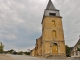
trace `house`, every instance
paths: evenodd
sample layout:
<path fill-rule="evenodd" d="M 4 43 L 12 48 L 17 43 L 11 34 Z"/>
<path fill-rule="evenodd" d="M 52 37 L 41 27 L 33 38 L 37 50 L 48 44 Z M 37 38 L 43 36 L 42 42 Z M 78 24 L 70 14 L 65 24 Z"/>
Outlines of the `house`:
<path fill-rule="evenodd" d="M 75 46 L 73 48 L 71 52 L 71 57 L 80 57 L 80 39 L 79 39 Z"/>

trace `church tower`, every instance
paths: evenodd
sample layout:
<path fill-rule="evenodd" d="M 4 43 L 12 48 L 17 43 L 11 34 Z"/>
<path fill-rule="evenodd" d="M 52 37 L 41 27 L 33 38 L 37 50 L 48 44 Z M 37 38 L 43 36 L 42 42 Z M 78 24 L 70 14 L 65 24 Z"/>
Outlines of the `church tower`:
<path fill-rule="evenodd" d="M 49 0 L 48 4 L 44 12 L 43 20 L 42 21 L 42 56 L 56 55 L 66 56 L 65 50 L 65 46 L 64 35 L 62 23 L 62 17 L 60 15 L 59 10 L 56 9 L 51 0 Z"/>

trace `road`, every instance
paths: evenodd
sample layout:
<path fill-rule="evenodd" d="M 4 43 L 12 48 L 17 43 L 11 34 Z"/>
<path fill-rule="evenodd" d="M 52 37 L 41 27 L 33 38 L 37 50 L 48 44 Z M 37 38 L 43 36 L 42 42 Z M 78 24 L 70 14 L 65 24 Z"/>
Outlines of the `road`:
<path fill-rule="evenodd" d="M 37 57 L 28 56 L 24 55 L 12 55 L 9 54 L 5 55 L 0 55 L 0 60 L 80 60 L 80 58 L 72 58 L 60 59 L 49 59 Z"/>

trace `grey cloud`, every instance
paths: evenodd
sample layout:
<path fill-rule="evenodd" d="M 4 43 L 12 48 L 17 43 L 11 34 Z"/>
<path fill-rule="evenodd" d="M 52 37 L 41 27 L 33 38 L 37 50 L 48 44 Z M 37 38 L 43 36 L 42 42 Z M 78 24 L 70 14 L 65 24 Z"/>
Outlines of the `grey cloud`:
<path fill-rule="evenodd" d="M 19 48 L 23 50 L 25 50 L 29 48 L 31 49 L 32 48 L 35 46 L 35 42 L 37 38 L 41 36 L 41 32 L 42 28 L 41 23 L 44 11 L 45 7 L 46 8 L 48 1 L 49 0 L 0 0 L 0 29 L 1 27 L 0 32 L 0 41 L 3 42 L 4 46 L 5 44 L 5 50 L 7 50 L 13 48 L 16 50 Z M 79 1 L 71 0 L 52 0 L 56 8 L 60 10 L 60 13 L 63 18 L 62 22 L 63 22 L 64 33 L 66 44 L 70 46 L 74 46 L 78 39 L 78 36 L 80 32 L 79 25 L 80 27 L 80 23 L 79 21 L 80 17 L 79 16 L 80 10 L 79 5 L 80 7 Z M 72 43 L 69 43 L 70 42 Z"/>

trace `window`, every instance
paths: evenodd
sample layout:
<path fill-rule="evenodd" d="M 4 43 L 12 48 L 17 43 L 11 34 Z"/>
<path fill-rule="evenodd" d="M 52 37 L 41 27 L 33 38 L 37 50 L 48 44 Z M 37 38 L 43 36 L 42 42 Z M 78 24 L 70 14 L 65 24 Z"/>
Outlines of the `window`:
<path fill-rule="evenodd" d="M 56 21 L 52 20 L 52 27 L 55 27 L 55 22 Z"/>
<path fill-rule="evenodd" d="M 56 31 L 54 29 L 52 32 L 52 38 L 56 38 Z"/>
<path fill-rule="evenodd" d="M 49 13 L 50 16 L 56 16 L 56 13 Z"/>
<path fill-rule="evenodd" d="M 53 46 L 58 46 L 57 43 L 53 43 Z"/>

